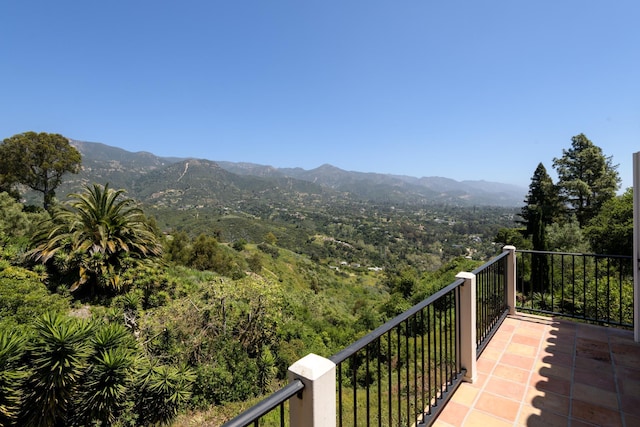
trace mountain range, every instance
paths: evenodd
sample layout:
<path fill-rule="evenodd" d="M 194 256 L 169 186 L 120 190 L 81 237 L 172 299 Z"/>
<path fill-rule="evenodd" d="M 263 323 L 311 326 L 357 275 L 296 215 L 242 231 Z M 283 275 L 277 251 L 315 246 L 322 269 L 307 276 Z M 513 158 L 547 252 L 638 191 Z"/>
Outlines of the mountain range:
<path fill-rule="evenodd" d="M 65 184 L 58 189 L 58 198 L 93 182 L 108 184 L 113 188 L 124 188 L 130 196 L 146 204 L 180 209 L 191 206 L 220 206 L 234 202 L 260 199 L 264 202 L 272 202 L 293 197 L 327 201 L 343 198 L 379 203 L 420 205 L 439 204 L 466 206 L 522 206 L 527 189 L 509 184 L 483 181 L 461 181 L 440 177 L 421 177 L 348 171 L 326 164 L 310 170 L 299 168 L 276 168 L 268 165 L 189 158 L 161 157 L 148 152 L 133 152 L 100 143 L 70 140 L 71 145 L 77 148 L 82 156 L 82 171 L 77 175 L 66 176 Z"/>

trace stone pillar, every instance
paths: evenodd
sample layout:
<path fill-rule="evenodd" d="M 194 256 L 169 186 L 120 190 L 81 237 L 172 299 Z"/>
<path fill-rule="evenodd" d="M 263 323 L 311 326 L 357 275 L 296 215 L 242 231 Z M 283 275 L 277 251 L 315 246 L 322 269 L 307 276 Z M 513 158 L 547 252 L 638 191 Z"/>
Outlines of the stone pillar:
<path fill-rule="evenodd" d="M 314 354 L 310 354 L 295 362 L 289 367 L 288 376 L 289 380 L 300 379 L 305 386 L 300 397 L 294 397 L 289 400 L 290 414 L 290 427 L 336 427 L 336 365 L 330 360 Z"/>
<path fill-rule="evenodd" d="M 477 347 L 476 340 L 477 335 L 476 326 L 476 274 L 465 272 L 461 272 L 455 276 L 459 279 L 464 279 L 464 283 L 461 287 L 460 292 L 460 314 L 460 347 L 461 367 L 467 370 L 463 381 L 472 383 L 477 379 L 476 358 L 476 351 Z"/>
<path fill-rule="evenodd" d="M 509 314 L 512 315 L 516 313 L 516 246 L 507 245 L 503 247 L 503 251 L 508 251 L 507 260 L 507 304 L 509 308 Z"/>

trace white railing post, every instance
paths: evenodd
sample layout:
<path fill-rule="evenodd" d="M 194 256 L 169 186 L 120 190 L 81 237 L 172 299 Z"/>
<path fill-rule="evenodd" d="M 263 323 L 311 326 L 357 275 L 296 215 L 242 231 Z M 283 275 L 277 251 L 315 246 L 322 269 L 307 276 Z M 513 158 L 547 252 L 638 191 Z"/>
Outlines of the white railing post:
<path fill-rule="evenodd" d="M 314 354 L 309 354 L 289 367 L 288 374 L 289 381 L 297 379 L 301 380 L 305 386 L 300 397 L 294 397 L 289 400 L 290 418 L 290 427 L 336 427 L 336 365 L 330 360 Z"/>
<path fill-rule="evenodd" d="M 464 283 L 461 287 L 460 292 L 460 349 L 461 367 L 467 370 L 463 380 L 472 383 L 477 379 L 476 360 L 476 352 L 477 346 L 476 339 L 477 335 L 476 324 L 476 275 L 468 272 L 460 272 L 455 277 L 459 279 L 464 279 Z"/>
<path fill-rule="evenodd" d="M 511 245 L 507 245 L 503 247 L 503 251 L 508 251 L 510 255 L 507 255 L 507 304 L 509 308 L 509 314 L 512 315 L 516 314 L 516 247 Z"/>
<path fill-rule="evenodd" d="M 635 342 L 640 342 L 640 273 L 639 271 L 640 267 L 639 263 L 640 253 L 640 152 L 633 153 L 633 201 L 634 205 L 633 216 L 633 265 L 634 271 L 633 275 L 634 279 L 634 338 Z"/>

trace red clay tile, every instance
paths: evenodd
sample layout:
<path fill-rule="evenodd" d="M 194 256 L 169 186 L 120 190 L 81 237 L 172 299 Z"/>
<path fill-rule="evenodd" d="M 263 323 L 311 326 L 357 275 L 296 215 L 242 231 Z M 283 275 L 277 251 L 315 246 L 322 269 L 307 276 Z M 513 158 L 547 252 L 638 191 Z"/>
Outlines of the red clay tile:
<path fill-rule="evenodd" d="M 519 421 L 519 425 L 530 427 L 566 427 L 568 424 L 568 417 L 551 412 L 545 411 L 541 411 L 534 409 L 532 411 L 530 406 L 526 405 L 523 408 Z"/>
<path fill-rule="evenodd" d="M 507 317 L 479 360 L 479 374 L 476 383 L 463 385 L 470 394 L 460 397 L 445 408 L 438 421 L 438 425 L 471 427 L 480 426 L 560 426 L 583 427 L 624 425 L 640 427 L 640 344 L 633 343 L 633 332 L 521 314 Z"/>
<path fill-rule="evenodd" d="M 618 374 L 617 383 L 619 391 L 621 395 L 640 396 L 640 381 L 634 378 L 627 377 L 622 374 Z"/>
<path fill-rule="evenodd" d="M 508 421 L 515 421 L 517 417 L 520 405 L 520 401 L 516 401 L 489 393 L 483 393 L 479 398 L 475 406 L 475 408 L 483 411 Z"/>
<path fill-rule="evenodd" d="M 543 348 L 552 354 L 561 353 L 571 353 L 574 351 L 575 341 L 573 338 L 567 338 L 559 339 L 553 338 L 549 338 L 544 341 Z"/>
<path fill-rule="evenodd" d="M 592 359 L 602 362 L 610 363 L 611 361 L 609 346 L 607 341 L 604 342 L 593 339 L 577 338 L 576 343 L 576 356 Z"/>
<path fill-rule="evenodd" d="M 624 413 L 630 414 L 635 416 L 640 417 L 640 396 L 634 395 L 625 394 L 625 395 L 620 396 L 621 408 Z"/>
<path fill-rule="evenodd" d="M 569 367 L 564 366 L 560 366 L 551 364 L 540 367 L 538 372 L 541 377 L 548 378 L 563 379 L 569 381 L 571 381 L 573 373 L 573 369 Z"/>
<path fill-rule="evenodd" d="M 610 361 L 609 362 L 605 362 L 586 357 L 579 357 L 575 356 L 575 369 L 591 370 L 595 372 L 600 372 L 605 373 L 610 376 L 613 371 L 613 368 Z"/>
<path fill-rule="evenodd" d="M 616 365 L 635 368 L 640 361 L 640 344 L 632 343 L 634 344 L 611 343 L 611 351 Z"/>
<path fill-rule="evenodd" d="M 511 342 L 525 345 L 530 346 L 537 348 L 540 344 L 540 338 L 527 335 L 524 335 L 520 333 L 518 333 L 513 335 Z"/>
<path fill-rule="evenodd" d="M 624 367 L 617 367 L 617 374 L 618 378 L 623 378 L 632 380 L 636 381 L 640 381 L 640 369 L 635 369 L 630 367 L 626 367 L 622 366 Z"/>
<path fill-rule="evenodd" d="M 561 366 L 572 367 L 574 359 L 573 354 L 565 353 L 560 353 L 556 354 L 544 356 L 543 355 L 542 360 L 546 363 L 553 365 L 557 365 Z"/>
<path fill-rule="evenodd" d="M 620 412 L 612 409 L 577 400 L 572 401 L 572 406 L 571 417 L 592 423 L 596 425 L 612 427 L 622 426 L 622 420 Z"/>
<path fill-rule="evenodd" d="M 618 397 L 615 392 L 605 391 L 599 388 L 579 383 L 574 383 L 572 393 L 574 403 L 578 400 L 589 404 L 603 406 L 614 410 L 618 410 Z"/>
<path fill-rule="evenodd" d="M 570 397 L 548 392 L 542 392 L 530 387 L 525 399 L 526 403 L 543 412 L 550 412 L 564 416 L 568 416 L 570 405 Z"/>
<path fill-rule="evenodd" d="M 495 394 L 515 400 L 522 400 L 525 393 L 526 388 L 526 384 L 520 384 L 510 381 L 506 380 L 496 377 L 490 377 L 484 390 Z"/>
<path fill-rule="evenodd" d="M 640 426 L 640 417 L 638 416 L 631 415 L 627 414 L 623 414 L 624 419 L 627 426 Z"/>
<path fill-rule="evenodd" d="M 522 384 L 525 384 L 529 381 L 530 371 L 514 367 L 502 365 L 499 365 L 494 368 L 493 375 L 510 381 Z"/>
<path fill-rule="evenodd" d="M 571 382 L 567 380 L 551 377 L 543 379 L 545 380 L 532 381 L 530 385 L 538 390 L 548 392 L 559 394 L 565 396 L 569 396 L 571 391 Z"/>
<path fill-rule="evenodd" d="M 446 409 L 438 416 L 438 421 L 442 421 L 449 424 L 456 426 L 463 426 L 463 421 L 470 409 L 470 408 L 464 405 L 452 401 L 447 403 Z"/>
<path fill-rule="evenodd" d="M 616 386 L 615 379 L 612 372 L 606 372 L 575 368 L 573 375 L 573 379 L 575 383 L 584 384 L 599 388 L 599 389 L 610 392 L 616 392 Z"/>
<path fill-rule="evenodd" d="M 505 353 L 502 357 L 499 362 L 500 363 L 519 368 L 528 370 L 532 369 L 536 360 L 532 357 L 526 357 L 509 353 Z"/>
<path fill-rule="evenodd" d="M 579 323 L 576 323 L 576 336 L 599 340 L 605 342 L 608 340 L 608 335 L 607 328 L 603 328 L 598 326 Z"/>
<path fill-rule="evenodd" d="M 484 358 L 482 358 L 476 362 L 476 367 L 478 371 L 478 373 L 490 374 L 493 370 L 496 364 L 496 362 L 497 361 Z"/>
<path fill-rule="evenodd" d="M 604 426 L 599 426 L 595 424 L 581 420 L 576 419 L 572 419 L 571 422 L 571 427 L 602 427 Z"/>

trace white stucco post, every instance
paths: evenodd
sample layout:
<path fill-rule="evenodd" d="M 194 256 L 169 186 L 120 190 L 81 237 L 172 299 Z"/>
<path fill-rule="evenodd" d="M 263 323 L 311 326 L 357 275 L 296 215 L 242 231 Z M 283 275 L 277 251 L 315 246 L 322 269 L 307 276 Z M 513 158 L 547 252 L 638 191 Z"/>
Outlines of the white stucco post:
<path fill-rule="evenodd" d="M 634 247 L 633 252 L 634 284 L 634 338 L 635 342 L 640 342 L 640 274 L 639 270 L 640 244 L 640 152 L 633 153 L 633 201 L 634 205 L 633 216 L 633 243 Z"/>
<path fill-rule="evenodd" d="M 314 354 L 309 354 L 289 367 L 288 374 L 289 380 L 300 379 L 305 386 L 300 397 L 294 397 L 289 400 L 290 416 L 290 427 L 336 427 L 336 365 L 330 360 Z"/>
<path fill-rule="evenodd" d="M 477 334 L 476 327 L 476 275 L 468 272 L 460 272 L 455 277 L 459 279 L 464 279 L 464 283 L 460 291 L 460 308 L 460 351 L 461 367 L 467 370 L 463 380 L 472 383 L 477 379 L 476 358 L 476 338 Z"/>
<path fill-rule="evenodd" d="M 507 256 L 507 285 L 506 283 L 507 288 L 506 292 L 507 296 L 507 304 L 509 308 L 509 314 L 512 315 L 516 314 L 516 247 L 511 245 L 507 245 L 503 247 L 503 251 L 508 251 L 509 253 Z"/>

